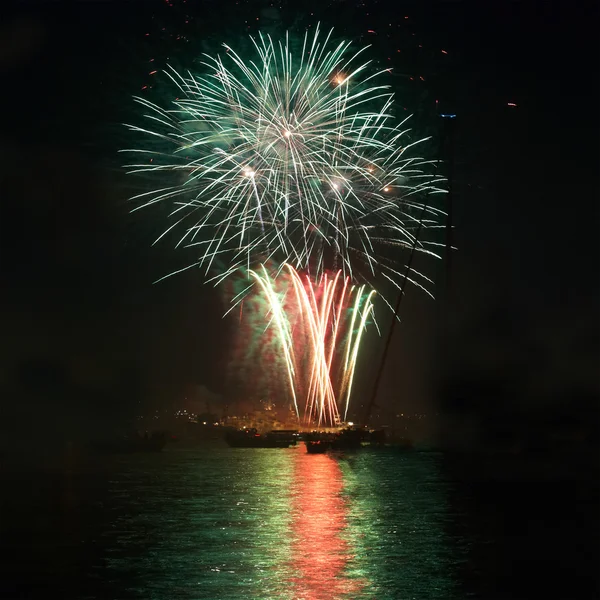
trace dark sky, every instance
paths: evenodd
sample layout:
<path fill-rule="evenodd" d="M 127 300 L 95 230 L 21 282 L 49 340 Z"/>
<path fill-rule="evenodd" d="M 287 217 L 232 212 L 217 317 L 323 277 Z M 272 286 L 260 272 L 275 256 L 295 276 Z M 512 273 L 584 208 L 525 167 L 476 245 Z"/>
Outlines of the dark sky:
<path fill-rule="evenodd" d="M 497 394 L 491 402 L 536 408 L 574 390 L 598 393 L 598 136 L 598 83 L 597 12 L 592 2 L 524 2 L 434 1 L 385 4 L 367 1 L 375 28 L 408 19 L 431 54 L 445 48 L 450 59 L 445 63 L 423 59 L 419 67 L 434 74 L 427 93 L 440 98 L 446 109 L 457 113 L 454 192 L 456 232 L 451 296 L 445 297 L 440 267 L 437 305 L 414 289 L 407 295 L 383 379 L 379 404 L 387 410 L 451 410 L 453 396 Z M 15 2 L 0 34 L 3 127 L 0 135 L 2 318 L 3 342 L 1 380 L 15 402 L 54 403 L 58 411 L 85 410 L 93 394 L 97 408 L 172 403 L 189 385 L 202 384 L 223 393 L 233 323 L 219 319 L 223 309 L 220 294 L 205 286 L 195 270 L 153 287 L 152 281 L 187 262 L 189 257 L 166 246 L 149 247 L 162 224 L 153 213 L 129 214 L 125 200 L 131 190 L 115 152 L 127 142 L 119 123 L 131 116 L 130 98 L 145 82 L 149 54 L 171 54 L 168 40 L 149 41 L 146 31 L 175 28 L 187 11 L 194 17 L 193 39 L 222 28 L 223 3 L 174 2 L 179 13 L 174 18 L 163 2 Z M 329 7 L 302 5 L 301 16 L 314 16 L 355 36 L 372 26 L 352 2 L 340 1 Z M 226 33 L 242 33 L 246 14 L 261 14 L 258 1 L 244 13 L 233 3 Z M 362 368 L 363 394 L 370 387 L 376 360 Z M 369 341 L 372 358 L 384 348 L 382 339 Z"/>

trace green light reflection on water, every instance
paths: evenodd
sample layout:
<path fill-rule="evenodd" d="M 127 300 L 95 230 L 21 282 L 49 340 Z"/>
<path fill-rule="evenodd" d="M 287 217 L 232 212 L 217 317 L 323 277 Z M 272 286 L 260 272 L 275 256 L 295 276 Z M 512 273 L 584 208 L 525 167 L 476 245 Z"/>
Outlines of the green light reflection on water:
<path fill-rule="evenodd" d="M 293 450 L 247 449 L 221 449 L 202 454 L 178 452 L 166 453 L 158 459 L 130 457 L 112 482 L 112 508 L 115 514 L 107 560 L 112 589 L 126 593 L 121 597 L 160 600 L 175 598 L 195 599 L 292 598 L 282 591 L 281 579 L 289 576 L 284 566 L 290 564 L 290 530 L 289 491 L 291 486 Z"/>
<path fill-rule="evenodd" d="M 340 466 L 343 471 L 348 510 L 348 527 L 344 534 L 355 554 L 348 567 L 348 576 L 370 580 L 370 586 L 361 593 L 361 600 L 373 599 L 380 600 L 446 600 L 457 597 L 456 581 L 451 577 L 456 559 L 444 529 L 447 512 L 445 485 L 441 480 L 434 455 L 409 452 L 404 454 L 391 450 L 364 451 L 360 453 L 340 457 Z"/>
<path fill-rule="evenodd" d="M 224 598 L 228 592 L 231 598 L 239 598 L 241 589 L 245 598 L 280 598 L 284 600 L 293 597 L 281 592 L 286 588 L 281 584 L 289 575 L 286 565 L 290 565 L 290 491 L 293 472 L 293 451 L 274 451 L 270 449 L 230 449 L 233 459 L 240 459 L 239 467 L 231 477 L 226 521 L 213 535 L 220 549 L 212 561 L 211 573 L 218 575 L 203 580 L 202 591 L 205 597 Z M 222 557 L 223 563 L 218 565 L 217 557 Z"/>
<path fill-rule="evenodd" d="M 416 453 L 403 454 L 385 450 L 359 452 L 343 456 L 307 455 L 303 445 L 290 450 L 217 448 L 188 452 L 166 452 L 158 456 L 133 456 L 122 459 L 113 472 L 105 509 L 109 523 L 102 537 L 105 597 L 153 600 L 189 599 L 324 600 L 436 600 L 458 598 L 452 575 L 458 558 L 443 529 L 448 511 L 444 482 L 440 478 L 435 456 Z"/>

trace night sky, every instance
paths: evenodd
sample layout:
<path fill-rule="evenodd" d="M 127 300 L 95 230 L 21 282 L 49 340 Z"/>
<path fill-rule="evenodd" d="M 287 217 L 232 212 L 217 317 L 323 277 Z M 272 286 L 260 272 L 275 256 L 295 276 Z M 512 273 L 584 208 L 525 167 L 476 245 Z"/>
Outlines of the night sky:
<path fill-rule="evenodd" d="M 597 13 L 593 2 L 438 2 L 372 3 L 376 25 L 408 19 L 427 48 L 447 50 L 449 60 L 436 60 L 431 85 L 423 97 L 440 99 L 442 109 L 457 113 L 454 192 L 456 233 L 450 294 L 445 293 L 443 266 L 437 265 L 437 303 L 412 288 L 405 298 L 378 399 L 382 421 L 399 410 L 450 413 L 501 406 L 510 414 L 543 411 L 550 407 L 579 412 L 579 403 L 596 403 L 599 390 L 598 91 Z M 96 1 L 76 2 L 13 3 L 11 18 L 3 20 L 0 42 L 2 93 L 0 258 L 3 347 L 0 377 L 12 423 L 27 419 L 42 425 L 82 418 L 107 419 L 174 404 L 195 384 L 226 396 L 225 377 L 234 322 L 220 319 L 224 306 L 219 292 L 203 285 L 201 274 L 194 270 L 152 286 L 160 276 L 191 262 L 190 256 L 165 244 L 150 247 L 163 225 L 157 212 L 130 213 L 126 200 L 134 185 L 123 173 L 117 150 L 130 144 L 121 123 L 135 115 L 130 98 L 146 83 L 149 54 L 183 56 L 167 39 L 154 43 L 144 35 L 162 21 L 169 32 L 181 24 L 181 3 Z M 234 9 L 224 28 L 221 3 L 188 1 L 186 9 L 195 17 L 194 41 L 211 30 L 213 47 L 221 28 L 227 36 L 244 33 L 246 15 L 260 14 L 261 4 Z M 345 34 L 356 37 L 371 25 L 354 3 L 343 0 L 314 14 L 327 26 L 338 26 L 335 15 L 343 15 Z M 368 395 L 384 340 L 370 339 L 368 360 L 361 372 L 362 396 Z"/>

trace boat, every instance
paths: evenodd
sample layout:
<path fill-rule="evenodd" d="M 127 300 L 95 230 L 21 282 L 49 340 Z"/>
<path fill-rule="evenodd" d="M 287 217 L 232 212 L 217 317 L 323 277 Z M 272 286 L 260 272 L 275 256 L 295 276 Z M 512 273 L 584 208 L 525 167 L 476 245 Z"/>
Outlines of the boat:
<path fill-rule="evenodd" d="M 364 434 L 361 430 L 355 429 L 346 429 L 339 432 L 332 441 L 331 449 L 338 450 L 344 450 L 357 449 L 362 447 L 362 445 Z"/>
<path fill-rule="evenodd" d="M 297 444 L 297 432 L 287 431 L 275 431 L 277 430 L 262 434 L 255 429 L 244 429 L 240 430 L 230 431 L 226 433 L 225 440 L 230 447 L 241 448 L 288 448 Z"/>
<path fill-rule="evenodd" d="M 374 430 L 369 432 L 368 436 L 368 440 L 371 446 L 384 446 L 386 443 L 386 433 L 385 429 Z"/>
<path fill-rule="evenodd" d="M 278 430 L 271 430 L 267 435 L 274 439 L 288 441 L 290 446 L 295 446 L 300 438 L 299 430 L 283 429 Z"/>
<path fill-rule="evenodd" d="M 312 440 L 314 441 L 307 440 L 305 442 L 307 453 L 314 454 L 323 454 L 331 447 L 331 443 L 327 441 L 323 440 Z"/>

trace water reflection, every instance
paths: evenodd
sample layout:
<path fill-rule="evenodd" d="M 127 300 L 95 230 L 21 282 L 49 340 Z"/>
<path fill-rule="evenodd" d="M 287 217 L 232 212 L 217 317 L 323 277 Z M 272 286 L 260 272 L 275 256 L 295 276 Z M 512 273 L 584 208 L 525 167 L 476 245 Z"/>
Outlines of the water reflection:
<path fill-rule="evenodd" d="M 285 567 L 290 561 L 290 491 L 293 472 L 292 453 L 262 449 L 224 449 L 204 453 L 172 453 L 157 457 L 126 459 L 128 463 L 112 482 L 110 503 L 115 511 L 107 549 L 109 572 L 115 594 L 127 589 L 128 597 L 162 600 L 173 597 L 194 599 L 289 598 L 282 582 L 290 573 Z"/>
<path fill-rule="evenodd" d="M 350 545 L 343 535 L 347 525 L 348 508 L 346 499 L 343 495 L 344 482 L 340 466 L 334 458 L 326 455 L 309 455 L 304 452 L 299 452 L 295 454 L 294 477 L 292 488 L 292 530 L 293 540 L 292 553 L 295 575 L 291 580 L 298 598 L 305 600 L 327 600 L 343 597 L 356 598 L 364 585 L 362 581 L 347 576 L 347 565 L 352 558 Z"/>
<path fill-rule="evenodd" d="M 457 592 L 455 577 L 456 566 L 465 560 L 464 540 L 451 540 L 446 533 L 446 524 L 457 517 L 450 509 L 447 502 L 448 482 L 441 480 L 438 457 L 430 454 L 404 453 L 392 450 L 366 451 L 353 456 L 343 457 L 340 461 L 348 503 L 348 528 L 345 533 L 356 557 L 349 565 L 349 576 L 366 576 L 370 582 L 360 599 L 404 598 L 414 600 L 447 600 L 464 597 Z"/>
<path fill-rule="evenodd" d="M 393 599 L 434 600 L 464 598 L 455 588 L 454 577 L 463 560 L 464 535 L 449 539 L 447 521 L 462 522 L 462 518 L 447 507 L 448 484 L 441 479 L 435 457 L 367 450 L 348 456 L 308 455 L 303 447 L 287 450 L 214 448 L 102 459 L 102 463 L 72 475 L 67 472 L 43 485 L 38 475 L 35 480 L 43 494 L 13 499 L 10 522 L 16 524 L 0 538 L 0 545 L 10 557 L 11 576 L 0 585 L 2 597 L 46 597 L 49 590 L 65 598 L 84 598 L 224 600 L 254 599 L 259 600 L 382 600 Z M 27 491 L 26 482 L 16 480 L 11 489 Z M 54 510 L 49 504 L 49 497 L 56 498 Z"/>

